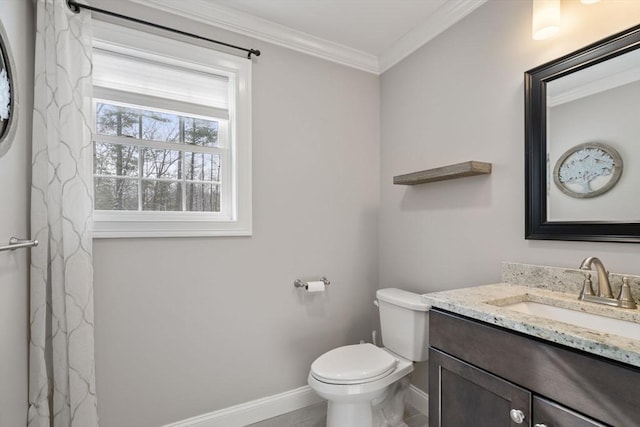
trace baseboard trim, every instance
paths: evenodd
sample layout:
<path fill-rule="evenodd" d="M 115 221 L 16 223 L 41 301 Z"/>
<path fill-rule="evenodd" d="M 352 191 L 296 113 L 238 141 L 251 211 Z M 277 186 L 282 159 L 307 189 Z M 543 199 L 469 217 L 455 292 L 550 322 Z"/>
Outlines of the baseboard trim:
<path fill-rule="evenodd" d="M 241 427 L 274 417 L 318 403 L 323 400 L 307 385 L 299 388 L 282 393 L 251 401 L 166 425 L 162 427 Z M 423 414 L 428 414 L 428 394 L 411 384 L 407 398 L 407 403 Z"/>
<path fill-rule="evenodd" d="M 428 401 L 429 397 L 427 393 L 418 388 L 411 384 L 407 398 L 407 403 L 424 415 L 428 415 Z"/>
<path fill-rule="evenodd" d="M 323 400 L 308 386 L 304 386 L 299 388 L 282 393 L 251 401 L 170 424 L 165 425 L 164 427 L 241 427 L 280 415 L 318 403 Z"/>

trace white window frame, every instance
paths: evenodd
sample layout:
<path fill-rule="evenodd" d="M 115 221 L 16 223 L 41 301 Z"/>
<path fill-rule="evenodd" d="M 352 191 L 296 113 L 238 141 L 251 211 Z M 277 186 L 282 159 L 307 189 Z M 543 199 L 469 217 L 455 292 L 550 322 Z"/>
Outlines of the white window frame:
<path fill-rule="evenodd" d="M 93 44 L 95 48 L 213 74 L 225 76 L 229 79 L 229 114 L 227 130 L 230 153 L 227 168 L 222 171 L 222 179 L 229 183 L 225 192 L 221 191 L 221 204 L 228 208 L 223 212 L 98 211 L 94 211 L 94 238 L 219 236 L 248 236 L 252 234 L 251 149 L 251 61 L 245 58 L 227 54 L 207 48 L 101 21 L 93 21 Z M 103 99 L 107 102 L 112 101 L 147 106 L 151 97 L 143 95 L 95 87 L 94 102 Z M 158 99 L 155 108 L 186 114 L 207 115 L 200 107 L 178 102 L 173 103 Z M 97 134 L 95 140 L 107 140 Z M 215 112 L 208 115 L 215 118 Z"/>

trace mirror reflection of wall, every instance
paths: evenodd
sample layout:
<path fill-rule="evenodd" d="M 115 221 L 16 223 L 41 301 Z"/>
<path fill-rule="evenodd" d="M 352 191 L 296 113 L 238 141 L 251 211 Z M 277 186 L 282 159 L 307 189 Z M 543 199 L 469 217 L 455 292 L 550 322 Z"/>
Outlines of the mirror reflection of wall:
<path fill-rule="evenodd" d="M 552 81 L 547 84 L 547 221 L 614 221 L 631 222 L 640 220 L 640 50 L 635 50 Z M 555 164 L 567 150 L 584 143 L 604 143 L 614 148 L 620 154 L 624 167 L 619 181 L 605 193 L 593 198 L 572 197 L 562 192 L 555 183 L 552 175 Z M 601 176 L 590 182 L 594 189 L 606 182 L 611 176 Z"/>

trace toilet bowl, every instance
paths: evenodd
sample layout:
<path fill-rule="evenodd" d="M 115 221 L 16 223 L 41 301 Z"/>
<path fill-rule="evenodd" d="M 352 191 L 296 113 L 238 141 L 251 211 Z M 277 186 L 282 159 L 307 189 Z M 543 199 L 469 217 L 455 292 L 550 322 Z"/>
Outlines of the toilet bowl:
<path fill-rule="evenodd" d="M 336 348 L 318 358 L 312 365 L 308 378 L 308 384 L 318 395 L 328 401 L 327 420 L 327 427 L 370 427 L 374 425 L 375 411 L 371 409 L 382 403 L 388 398 L 393 385 L 413 371 L 413 362 L 405 359 L 386 349 L 377 347 L 371 344 L 366 343 Z M 404 407 L 401 401 L 401 406 L 393 412 L 402 414 Z"/>
<path fill-rule="evenodd" d="M 380 347 L 367 343 L 343 346 L 329 351 L 316 359 L 312 364 L 308 377 L 308 384 L 318 395 L 328 401 L 327 420 L 327 427 L 371 427 L 375 426 L 402 427 L 406 426 L 402 420 L 404 409 L 404 398 L 409 386 L 409 375 L 413 370 L 413 362 L 427 360 L 428 346 L 428 306 L 421 302 L 420 295 L 394 288 L 378 290 L 376 304 L 380 310 L 381 334 L 386 347 Z"/>

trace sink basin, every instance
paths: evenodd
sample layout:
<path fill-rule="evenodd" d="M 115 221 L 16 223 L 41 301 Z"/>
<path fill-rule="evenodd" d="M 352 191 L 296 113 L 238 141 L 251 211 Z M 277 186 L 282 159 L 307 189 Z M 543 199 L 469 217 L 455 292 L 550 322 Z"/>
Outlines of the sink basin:
<path fill-rule="evenodd" d="M 611 318 L 595 314 L 583 312 L 536 302 L 526 301 L 502 306 L 504 308 L 522 313 L 534 315 L 548 319 L 562 322 L 589 329 L 633 339 L 640 340 L 640 323 Z"/>

